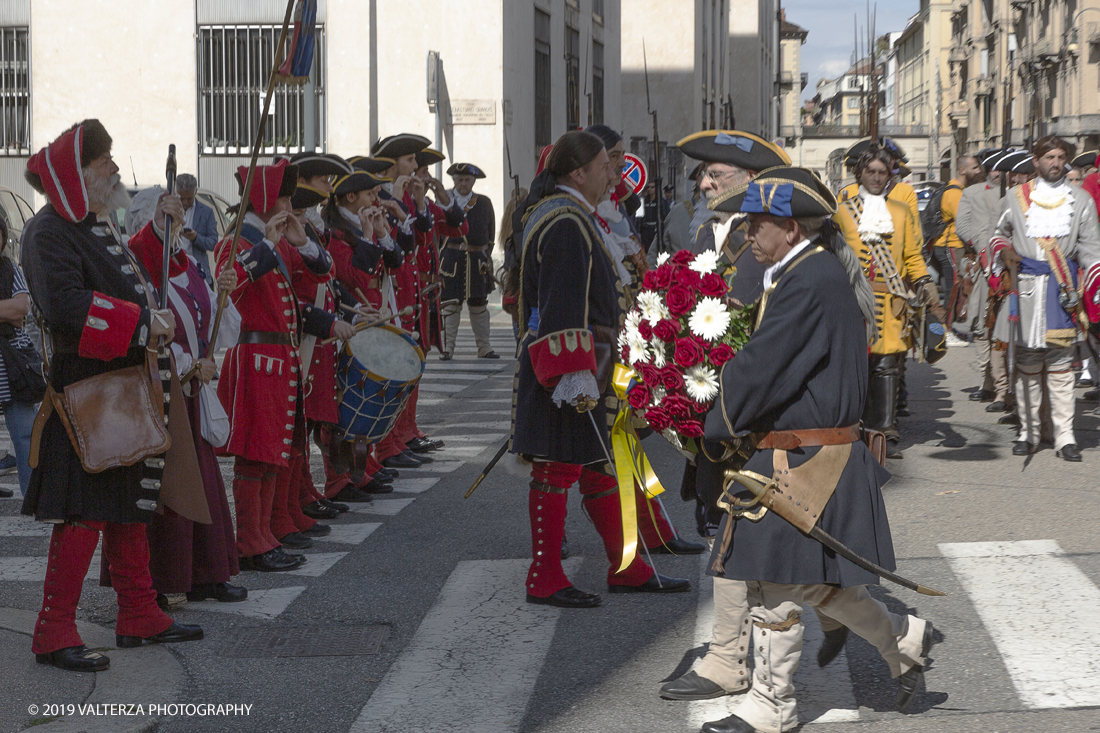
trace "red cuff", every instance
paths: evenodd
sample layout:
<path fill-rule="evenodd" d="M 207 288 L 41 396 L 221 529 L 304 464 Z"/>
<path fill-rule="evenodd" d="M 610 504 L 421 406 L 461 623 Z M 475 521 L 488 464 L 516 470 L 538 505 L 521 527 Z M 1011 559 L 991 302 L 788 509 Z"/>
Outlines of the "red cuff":
<path fill-rule="evenodd" d="M 1100 322 L 1100 305 L 1096 302 L 1098 297 L 1100 297 L 1100 262 L 1090 267 L 1086 272 L 1083 281 L 1083 298 L 1085 306 L 1086 314 L 1090 323 L 1096 323 Z"/>
<path fill-rule="evenodd" d="M 81 357 L 108 360 L 124 356 L 130 347 L 138 323 L 141 317 L 141 307 L 134 303 L 110 297 L 93 291 L 93 299 L 87 315 L 78 348 L 78 353 Z"/>
<path fill-rule="evenodd" d="M 536 377 L 541 385 L 548 388 L 554 387 L 563 375 L 581 371 L 589 371 L 595 375 L 597 368 L 597 364 L 591 332 L 586 329 L 582 330 L 567 329 L 547 335 L 529 345 L 528 350 Z"/>

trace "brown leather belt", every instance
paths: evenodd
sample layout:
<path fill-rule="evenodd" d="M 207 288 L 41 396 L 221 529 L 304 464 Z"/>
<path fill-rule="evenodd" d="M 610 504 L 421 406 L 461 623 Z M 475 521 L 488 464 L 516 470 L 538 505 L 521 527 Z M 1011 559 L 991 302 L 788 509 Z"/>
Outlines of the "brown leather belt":
<path fill-rule="evenodd" d="M 764 450 L 768 449 L 793 450 L 802 447 L 817 447 L 831 445 L 839 445 L 857 442 L 861 439 L 860 425 L 856 424 L 851 426 L 834 428 L 782 431 L 773 431 L 760 435 L 756 440 L 757 449 Z"/>
<path fill-rule="evenodd" d="M 472 252 L 477 253 L 486 251 L 488 249 L 488 245 L 475 246 L 464 243 L 448 243 L 445 247 L 445 249 L 456 249 L 465 252 Z"/>
<path fill-rule="evenodd" d="M 276 345 L 283 345 L 296 346 L 297 339 L 289 332 L 244 331 L 242 331 L 239 336 L 237 344 Z"/>

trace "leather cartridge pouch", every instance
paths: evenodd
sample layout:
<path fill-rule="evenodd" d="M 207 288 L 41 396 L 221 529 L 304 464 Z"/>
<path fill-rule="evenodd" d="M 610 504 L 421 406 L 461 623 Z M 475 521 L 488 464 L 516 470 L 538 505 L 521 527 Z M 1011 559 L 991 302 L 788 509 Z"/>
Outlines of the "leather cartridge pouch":
<path fill-rule="evenodd" d="M 37 465 L 42 430 L 52 411 L 57 411 L 85 471 L 95 474 L 112 468 L 133 465 L 150 456 L 164 453 L 171 443 L 163 412 L 163 386 L 157 374 L 156 353 L 146 350 L 146 363 L 93 376 L 69 385 L 59 394 L 50 386 L 36 419 L 32 435 L 31 466 Z"/>
<path fill-rule="evenodd" d="M 760 499 L 762 504 L 778 514 L 804 533 L 809 533 L 819 519 L 822 511 L 832 496 L 850 456 L 851 442 L 839 445 L 826 445 L 821 447 L 818 453 L 805 463 L 795 468 L 790 468 L 786 450 L 775 450 L 773 454 L 774 482 Z"/>
<path fill-rule="evenodd" d="M 595 377 L 601 395 L 606 394 L 610 384 L 610 379 L 613 366 L 616 362 L 616 352 L 614 347 L 617 339 L 615 332 L 607 326 L 593 326 L 593 348 L 597 364 Z"/>

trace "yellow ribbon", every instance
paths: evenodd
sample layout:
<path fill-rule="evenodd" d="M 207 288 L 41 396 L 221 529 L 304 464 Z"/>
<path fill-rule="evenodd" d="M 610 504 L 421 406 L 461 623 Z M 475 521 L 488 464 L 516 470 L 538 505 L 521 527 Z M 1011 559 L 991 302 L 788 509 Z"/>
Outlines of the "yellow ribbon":
<path fill-rule="evenodd" d="M 624 541 L 621 565 L 616 572 L 623 572 L 634 560 L 637 553 L 638 533 L 637 510 L 635 496 L 635 484 L 640 485 L 648 499 L 665 492 L 646 455 L 631 421 L 631 409 L 627 399 L 627 390 L 635 374 L 632 369 L 621 364 L 615 364 L 611 381 L 619 404 L 619 409 L 612 427 L 611 438 L 616 475 L 618 482 Z"/>

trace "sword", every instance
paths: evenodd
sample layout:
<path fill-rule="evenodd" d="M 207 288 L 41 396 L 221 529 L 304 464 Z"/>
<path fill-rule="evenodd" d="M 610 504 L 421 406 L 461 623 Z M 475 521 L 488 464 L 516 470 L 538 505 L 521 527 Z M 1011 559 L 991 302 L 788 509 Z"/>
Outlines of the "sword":
<path fill-rule="evenodd" d="M 867 571 L 901 586 L 928 596 L 945 596 L 945 593 L 909 580 L 888 570 L 860 556 L 816 525 L 810 529 L 808 536 L 835 552 L 835 553 Z M 735 482 L 750 490 L 754 495 L 754 499 L 747 503 L 736 501 L 736 506 L 747 508 L 760 502 L 769 489 L 769 485 L 742 472 L 727 473 L 730 482 Z M 769 508 L 786 521 L 795 526 L 781 511 L 786 508 L 784 504 L 777 504 Z M 728 490 L 729 483 L 725 486 Z"/>
<path fill-rule="evenodd" d="M 468 499 L 492 470 L 506 452 L 509 444 L 508 440 L 505 441 L 491 460 L 485 467 L 467 492 L 465 493 L 464 498 Z"/>

